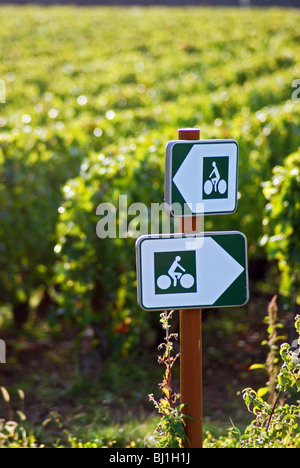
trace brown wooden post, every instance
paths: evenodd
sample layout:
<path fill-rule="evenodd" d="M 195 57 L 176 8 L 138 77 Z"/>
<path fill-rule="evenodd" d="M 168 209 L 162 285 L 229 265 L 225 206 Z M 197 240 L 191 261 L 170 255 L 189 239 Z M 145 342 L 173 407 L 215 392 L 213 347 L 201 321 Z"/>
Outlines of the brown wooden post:
<path fill-rule="evenodd" d="M 202 309 L 187 310 L 180 310 L 180 383 L 181 403 L 187 404 L 182 410 L 184 414 L 191 416 L 194 420 L 187 418 L 185 420 L 186 424 L 185 429 L 189 442 L 185 442 L 184 448 L 202 448 L 203 444 L 203 434 L 202 421 L 203 417 L 202 404 L 203 406 L 202 389 Z M 200 232 L 200 217 L 194 217 L 188 218 L 181 218 L 181 233 Z M 191 128 L 178 129 L 178 136 L 180 140 L 196 140 L 200 139 L 200 130 Z"/>

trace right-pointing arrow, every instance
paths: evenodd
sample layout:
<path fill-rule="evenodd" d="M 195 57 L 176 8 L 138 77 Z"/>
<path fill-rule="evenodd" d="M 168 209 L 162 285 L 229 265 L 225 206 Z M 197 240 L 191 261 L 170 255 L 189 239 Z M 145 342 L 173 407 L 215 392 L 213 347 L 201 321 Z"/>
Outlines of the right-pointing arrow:
<path fill-rule="evenodd" d="M 220 297 L 233 283 L 241 274 L 245 268 L 241 265 L 211 237 L 205 237 L 204 242 L 202 247 L 198 249 L 196 254 L 197 258 L 197 282 L 198 288 L 197 292 L 202 303 L 208 305 L 213 305 Z"/>

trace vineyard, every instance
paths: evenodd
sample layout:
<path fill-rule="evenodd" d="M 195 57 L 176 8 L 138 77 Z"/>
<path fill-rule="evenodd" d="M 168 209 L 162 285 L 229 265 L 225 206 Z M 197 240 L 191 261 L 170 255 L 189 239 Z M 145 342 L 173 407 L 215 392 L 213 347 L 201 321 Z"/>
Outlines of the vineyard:
<path fill-rule="evenodd" d="M 290 9 L 150 8 L 2 7 L 0 19 L 1 64 L 0 78 L 5 87 L 5 96 L 0 105 L 0 337 L 8 341 L 7 363 L 0 368 L 0 386 L 19 388 L 14 368 L 26 367 L 24 352 L 38 353 L 50 339 L 67 342 L 72 337 L 71 346 L 78 373 L 85 378 L 100 374 L 107 363 L 113 392 L 118 385 L 113 369 L 117 362 L 125 368 L 129 365 L 133 384 L 141 378 L 142 370 L 132 366 L 145 354 L 153 353 L 153 363 L 160 334 L 158 315 L 143 311 L 138 307 L 136 295 L 135 237 L 130 235 L 130 223 L 137 215 L 128 216 L 128 236 L 99 239 L 95 230 L 99 221 L 98 204 L 106 202 L 118 207 L 120 196 L 126 195 L 128 204 L 142 203 L 149 207 L 164 200 L 165 147 L 168 141 L 177 139 L 177 128 L 199 127 L 202 139 L 233 138 L 239 143 L 238 209 L 231 216 L 209 216 L 205 218 L 205 230 L 239 230 L 247 236 L 250 274 L 250 303 L 240 310 L 207 313 L 207 335 L 215 340 L 209 344 L 207 368 L 211 361 L 227 362 L 227 355 L 221 355 L 222 337 L 239 337 L 239 329 L 244 339 L 266 316 L 266 306 L 274 294 L 279 294 L 283 315 L 282 319 L 288 330 L 299 303 L 300 261 L 299 233 L 300 227 L 300 55 L 299 11 Z M 241 351 L 244 375 L 250 364 L 261 357 L 259 334 L 252 356 L 250 342 Z M 54 366 L 65 365 L 69 383 L 71 373 L 65 356 L 71 350 L 65 346 L 59 358 L 50 346 Z M 42 400 L 48 395 L 35 370 L 35 376 Z M 139 400 L 147 398 L 147 389 L 142 395 L 130 390 Z M 62 392 L 54 377 L 56 395 Z M 210 318 L 221 327 L 217 333 Z M 36 348 L 27 343 L 36 339 Z M 55 408 L 55 397 L 48 399 Z M 33 384 L 25 383 L 30 393 Z"/>

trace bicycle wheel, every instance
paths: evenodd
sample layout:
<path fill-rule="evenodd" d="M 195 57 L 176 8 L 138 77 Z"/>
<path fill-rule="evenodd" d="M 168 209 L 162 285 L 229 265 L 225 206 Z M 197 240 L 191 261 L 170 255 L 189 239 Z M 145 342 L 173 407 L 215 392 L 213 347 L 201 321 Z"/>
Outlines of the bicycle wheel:
<path fill-rule="evenodd" d="M 160 289 L 164 290 L 168 289 L 171 285 L 171 278 L 169 276 L 165 275 L 162 275 L 158 277 L 157 281 L 157 285 Z"/>
<path fill-rule="evenodd" d="M 180 283 L 183 288 L 188 289 L 192 287 L 193 286 L 195 281 L 193 276 L 190 274 L 183 274 L 180 279 Z"/>
<path fill-rule="evenodd" d="M 226 192 L 227 188 L 227 184 L 225 180 L 223 179 L 222 178 L 219 182 L 218 187 L 218 192 L 222 195 Z"/>
<path fill-rule="evenodd" d="M 207 180 L 204 184 L 204 191 L 206 195 L 210 195 L 212 193 L 213 189 L 213 185 L 211 181 L 209 180 Z"/>

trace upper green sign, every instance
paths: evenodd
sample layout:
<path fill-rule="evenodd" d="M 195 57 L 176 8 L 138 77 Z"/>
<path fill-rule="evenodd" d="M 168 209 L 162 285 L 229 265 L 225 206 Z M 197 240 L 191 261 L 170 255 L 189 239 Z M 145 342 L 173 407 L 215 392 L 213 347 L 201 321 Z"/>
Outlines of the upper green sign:
<path fill-rule="evenodd" d="M 180 217 L 204 214 L 221 214 L 232 213 L 236 210 L 237 204 L 238 147 L 236 140 L 201 140 L 191 141 L 180 140 L 169 142 L 166 149 L 165 194 L 165 200 L 169 206 L 171 216 Z"/>

